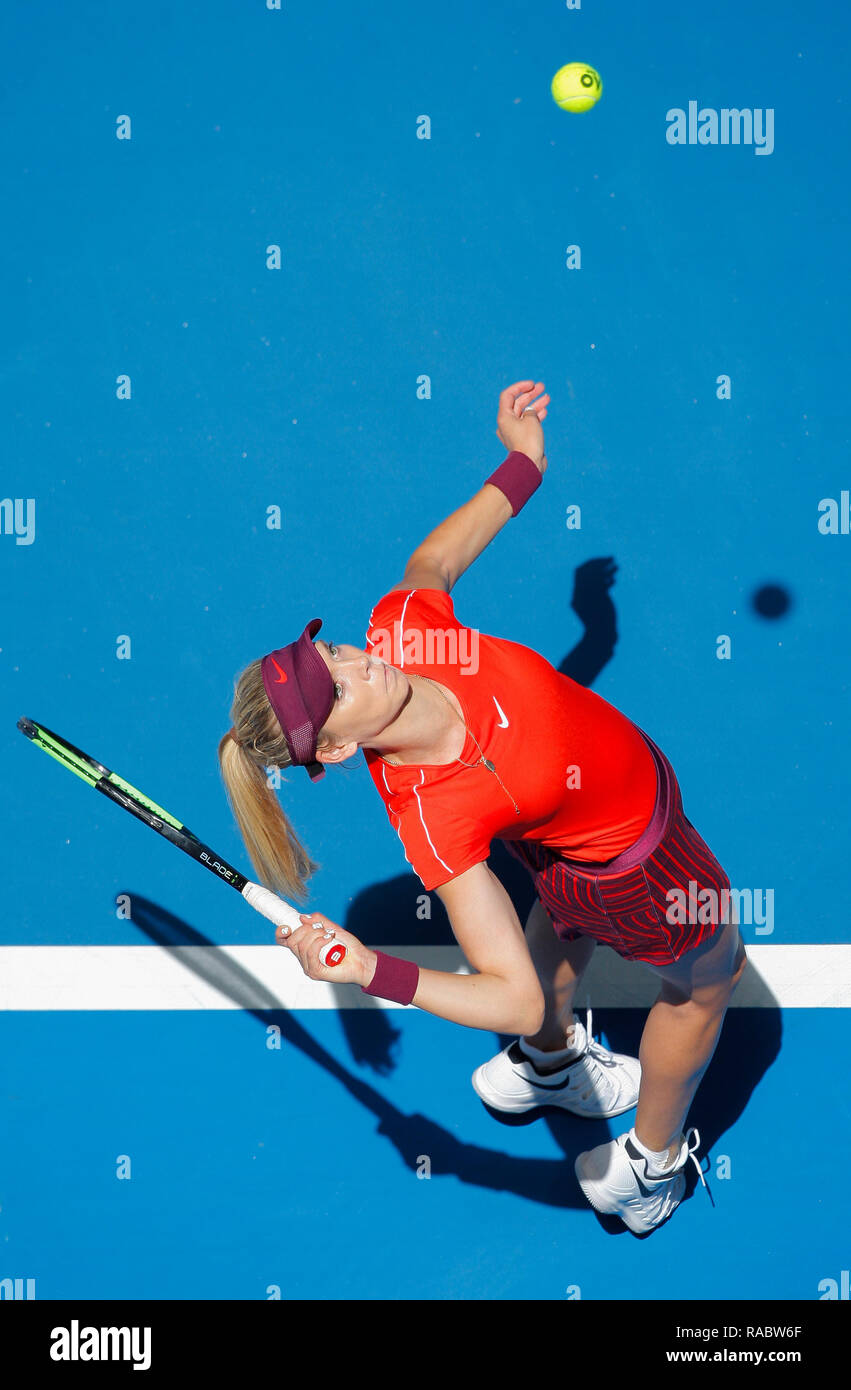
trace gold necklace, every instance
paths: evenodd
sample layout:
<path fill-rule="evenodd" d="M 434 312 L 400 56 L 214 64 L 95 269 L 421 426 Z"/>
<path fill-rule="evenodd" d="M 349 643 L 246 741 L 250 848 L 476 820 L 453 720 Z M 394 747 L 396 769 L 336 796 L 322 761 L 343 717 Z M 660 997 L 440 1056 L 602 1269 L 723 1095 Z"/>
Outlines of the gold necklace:
<path fill-rule="evenodd" d="M 500 777 L 492 761 L 485 757 L 475 736 L 466 724 L 462 716 L 458 716 L 457 712 L 439 685 L 426 676 L 421 678 L 433 685 L 443 697 L 457 717 L 461 717 L 466 731 L 472 739 L 480 755 L 479 760 L 476 764 L 466 764 L 459 758 L 454 759 L 464 767 L 475 768 L 480 763 L 484 765 L 487 770 L 494 774 L 503 790 L 512 802 L 516 815 L 520 815 L 519 807 Z"/>

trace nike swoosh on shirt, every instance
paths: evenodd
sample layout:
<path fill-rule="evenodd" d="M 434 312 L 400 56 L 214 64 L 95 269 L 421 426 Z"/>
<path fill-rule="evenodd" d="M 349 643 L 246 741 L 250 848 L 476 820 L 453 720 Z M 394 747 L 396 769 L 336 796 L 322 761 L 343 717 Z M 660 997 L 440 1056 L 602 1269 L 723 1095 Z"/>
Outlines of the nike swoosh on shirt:
<path fill-rule="evenodd" d="M 509 721 L 506 716 L 495 696 L 492 696 L 497 709 L 500 715 L 501 722 L 499 723 L 498 727 L 503 728 L 508 727 Z"/>
<path fill-rule="evenodd" d="M 285 673 L 272 655 L 270 659 L 278 672 L 280 677 L 273 682 L 278 684 L 286 683 L 288 679 L 286 672 Z"/>

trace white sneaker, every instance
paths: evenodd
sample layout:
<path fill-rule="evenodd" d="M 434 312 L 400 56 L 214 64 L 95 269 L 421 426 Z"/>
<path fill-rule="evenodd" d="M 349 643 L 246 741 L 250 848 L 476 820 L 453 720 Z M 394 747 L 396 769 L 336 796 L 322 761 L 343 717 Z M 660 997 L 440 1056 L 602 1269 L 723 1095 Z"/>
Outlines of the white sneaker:
<path fill-rule="evenodd" d="M 591 1037 L 592 1013 L 589 1007 L 585 1027 L 576 1016 L 573 1045 L 579 1053 L 552 1071 L 542 1071 L 525 1055 L 518 1039 L 476 1070 L 472 1077 L 473 1087 L 482 1100 L 492 1108 L 509 1113 L 521 1113 L 537 1107 L 555 1106 L 579 1116 L 598 1119 L 620 1115 L 637 1105 L 641 1073 L 639 1059 L 609 1051 Z"/>
<path fill-rule="evenodd" d="M 575 1172 L 583 1193 L 594 1208 L 600 1213 L 619 1216 L 632 1231 L 638 1234 L 647 1233 L 669 1217 L 683 1198 L 686 1184 L 683 1170 L 689 1157 L 694 1162 L 702 1183 L 706 1187 L 701 1166 L 694 1153 L 700 1142 L 698 1130 L 692 1128 L 681 1139 L 679 1154 L 673 1167 L 662 1176 L 647 1176 L 648 1161 L 636 1147 L 629 1133 L 623 1134 L 616 1139 L 580 1154 L 575 1161 Z M 694 1135 L 694 1145 L 689 1144 L 690 1135 Z"/>

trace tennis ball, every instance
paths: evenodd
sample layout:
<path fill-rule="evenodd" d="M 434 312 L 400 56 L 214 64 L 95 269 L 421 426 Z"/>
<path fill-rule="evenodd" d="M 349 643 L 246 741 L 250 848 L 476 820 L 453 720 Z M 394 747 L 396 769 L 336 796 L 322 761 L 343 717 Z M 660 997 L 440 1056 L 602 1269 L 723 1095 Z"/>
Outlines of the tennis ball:
<path fill-rule="evenodd" d="M 599 73 L 587 63 L 573 62 L 561 67 L 552 79 L 551 88 L 553 97 L 560 108 L 576 113 L 583 112 L 591 108 L 600 98 L 603 88 Z"/>

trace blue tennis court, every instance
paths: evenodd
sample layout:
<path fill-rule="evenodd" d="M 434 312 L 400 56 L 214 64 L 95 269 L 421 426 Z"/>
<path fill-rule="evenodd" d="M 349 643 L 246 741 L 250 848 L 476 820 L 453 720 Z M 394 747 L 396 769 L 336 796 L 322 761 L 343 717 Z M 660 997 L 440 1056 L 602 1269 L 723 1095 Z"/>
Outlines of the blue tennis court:
<path fill-rule="evenodd" d="M 849 21 L 844 9 L 778 2 L 768 15 L 722 0 L 709 11 L 627 4 L 390 6 L 147 5 L 134 11 L 50 2 L 6 9 L 4 289 L 7 329 L 2 378 L 6 443 L 0 512 L 4 903 L 0 940 L 0 1294 L 49 1300 L 848 1300 L 849 1204 L 843 1163 L 851 1119 L 842 1061 L 849 1045 L 849 559 L 847 185 Z M 323 638 L 363 646 L 371 611 L 426 535 L 477 492 L 506 455 L 495 433 L 499 392 L 527 375 L 547 384 L 543 486 L 460 579 L 451 596 L 462 624 L 528 646 L 646 729 L 676 768 L 686 811 L 741 893 L 750 965 L 691 1111 L 708 1191 L 692 1169 L 681 1209 L 646 1240 L 592 1211 L 574 1178 L 574 1158 L 632 1125 L 547 1111 L 511 1120 L 484 1107 L 470 1077 L 510 1039 L 304 978 L 268 923 L 169 846 L 27 746 L 14 725 L 24 715 L 44 723 L 145 790 L 246 873 L 250 863 L 225 796 L 217 759 L 238 671 L 323 617 Z M 465 968 L 444 907 L 411 870 L 360 753 L 314 785 L 295 768 L 280 781 L 281 802 L 317 862 L 308 905 L 371 946 L 447 972 Z M 655 985 L 648 971 L 601 946 L 577 1002 L 609 1048 L 635 1056 Z M 604 80 L 599 104 L 582 114 L 558 109 L 549 87 L 557 68 L 588 62 Z M 490 862 L 524 922 L 534 892 L 520 865 L 496 842 Z"/>

